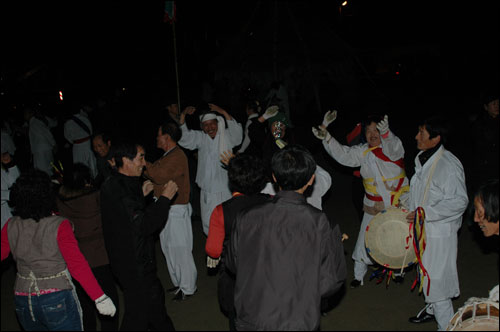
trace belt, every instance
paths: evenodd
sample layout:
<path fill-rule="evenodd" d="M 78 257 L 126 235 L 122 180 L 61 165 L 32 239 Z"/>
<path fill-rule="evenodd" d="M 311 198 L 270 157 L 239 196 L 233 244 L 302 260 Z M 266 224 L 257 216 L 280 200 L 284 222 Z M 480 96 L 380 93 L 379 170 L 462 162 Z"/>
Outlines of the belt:
<path fill-rule="evenodd" d="M 78 139 L 73 141 L 73 144 L 79 144 L 87 141 L 90 140 L 91 136 L 89 136 L 84 138 Z"/>
<path fill-rule="evenodd" d="M 374 196 L 367 193 L 365 193 L 366 197 L 370 200 L 380 202 L 378 201 L 383 201 L 383 200 L 382 196 Z"/>

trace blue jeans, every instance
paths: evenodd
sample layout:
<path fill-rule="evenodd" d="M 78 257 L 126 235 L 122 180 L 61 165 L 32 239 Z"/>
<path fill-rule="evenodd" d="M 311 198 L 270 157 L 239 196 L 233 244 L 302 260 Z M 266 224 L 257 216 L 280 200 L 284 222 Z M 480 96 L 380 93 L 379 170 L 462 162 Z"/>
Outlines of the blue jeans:
<path fill-rule="evenodd" d="M 25 330 L 32 331 L 36 330 L 41 331 L 53 330 L 82 331 L 81 319 L 78 310 L 77 300 L 73 295 L 72 290 L 63 290 L 52 293 L 39 296 L 31 296 L 32 308 L 35 321 L 33 321 L 28 302 L 28 296 L 15 296 L 15 303 L 16 313 L 20 323 Z"/>

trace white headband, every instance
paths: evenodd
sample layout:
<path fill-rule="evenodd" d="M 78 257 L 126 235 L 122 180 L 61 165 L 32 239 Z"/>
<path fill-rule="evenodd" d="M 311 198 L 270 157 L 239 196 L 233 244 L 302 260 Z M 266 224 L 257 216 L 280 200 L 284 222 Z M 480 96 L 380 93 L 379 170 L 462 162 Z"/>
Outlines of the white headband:
<path fill-rule="evenodd" d="M 202 115 L 198 118 L 200 118 L 200 122 L 203 122 L 211 120 L 215 120 L 217 119 L 217 115 L 213 113 L 207 113 Z"/>

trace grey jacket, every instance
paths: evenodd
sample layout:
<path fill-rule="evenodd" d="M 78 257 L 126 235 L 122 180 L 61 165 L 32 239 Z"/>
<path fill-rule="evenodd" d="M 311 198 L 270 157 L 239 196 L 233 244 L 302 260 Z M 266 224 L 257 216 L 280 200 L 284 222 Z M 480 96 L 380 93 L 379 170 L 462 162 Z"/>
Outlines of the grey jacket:
<path fill-rule="evenodd" d="M 346 266 L 340 230 L 338 225 L 330 223 L 326 215 L 320 210 L 308 204 L 304 196 L 292 191 L 281 191 L 270 201 L 242 211 L 238 214 L 234 223 L 226 262 L 227 268 L 236 274 L 235 298 L 236 326 L 238 330 L 313 330 L 318 328 L 320 323 L 320 307 L 321 297 L 331 295 L 339 290 L 346 278 Z"/>

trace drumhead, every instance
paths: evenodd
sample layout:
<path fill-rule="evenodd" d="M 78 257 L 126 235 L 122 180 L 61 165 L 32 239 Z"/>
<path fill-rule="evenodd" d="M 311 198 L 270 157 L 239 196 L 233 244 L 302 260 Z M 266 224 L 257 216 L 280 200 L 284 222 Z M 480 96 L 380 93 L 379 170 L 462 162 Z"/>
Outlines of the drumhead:
<path fill-rule="evenodd" d="M 390 208 L 380 212 L 372 219 L 367 227 L 365 234 L 365 241 L 366 249 L 370 256 L 379 264 L 389 268 L 396 269 L 409 266 L 416 262 L 416 256 L 413 247 L 413 232 L 410 232 L 409 224 L 406 220 L 406 216 L 409 212 L 396 208 Z M 406 243 L 408 237 L 408 250 Z"/>
<path fill-rule="evenodd" d="M 469 298 L 466 302 L 455 314 L 450 321 L 446 331 L 499 331 L 499 304 L 486 298 Z"/>

